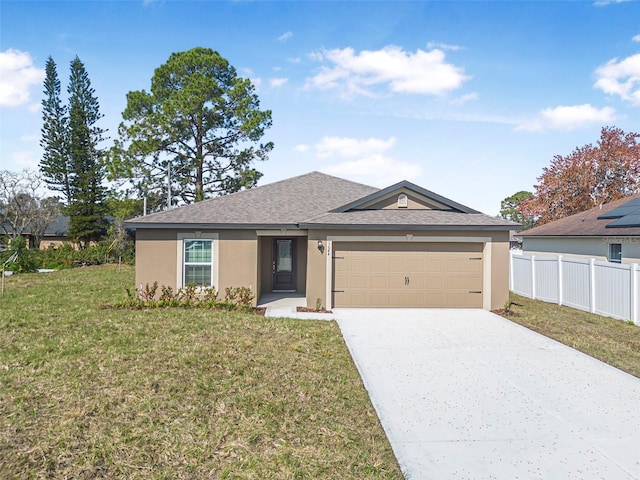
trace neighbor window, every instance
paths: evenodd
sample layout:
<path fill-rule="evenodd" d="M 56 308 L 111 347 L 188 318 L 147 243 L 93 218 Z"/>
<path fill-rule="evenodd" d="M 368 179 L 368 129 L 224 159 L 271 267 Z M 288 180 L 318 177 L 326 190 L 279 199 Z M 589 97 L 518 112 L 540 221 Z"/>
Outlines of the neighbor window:
<path fill-rule="evenodd" d="M 610 262 L 617 263 L 621 263 L 622 261 L 622 245 L 619 243 L 613 243 L 609 245 L 608 259 Z"/>
<path fill-rule="evenodd" d="M 191 284 L 195 284 L 198 286 L 212 286 L 212 240 L 204 239 L 191 240 L 187 238 L 184 242 L 184 285 Z"/>

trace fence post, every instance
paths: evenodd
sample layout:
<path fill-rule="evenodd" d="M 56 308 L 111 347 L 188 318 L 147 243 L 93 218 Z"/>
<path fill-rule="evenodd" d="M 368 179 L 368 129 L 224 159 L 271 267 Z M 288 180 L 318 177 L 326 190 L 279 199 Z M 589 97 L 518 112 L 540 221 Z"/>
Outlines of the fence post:
<path fill-rule="evenodd" d="M 630 319 L 636 324 L 638 324 L 640 320 L 638 317 L 638 303 L 639 301 L 638 296 L 637 273 L 637 264 L 633 263 L 630 266 L 630 288 L 631 286 L 630 299 L 631 304 Z"/>
<path fill-rule="evenodd" d="M 510 258 L 509 256 L 510 261 L 509 268 L 510 268 L 509 275 L 509 290 L 513 292 L 513 285 L 514 279 L 513 281 L 514 267 L 513 265 L 514 261 L 513 256 L 513 252 L 514 251 L 510 250 Z"/>
<path fill-rule="evenodd" d="M 531 292 L 532 296 L 531 298 L 535 300 L 536 298 L 536 282 L 535 261 L 535 255 L 531 255 L 531 272 L 532 288 Z"/>
<path fill-rule="evenodd" d="M 563 268 L 562 255 L 559 255 L 558 258 L 558 305 L 562 305 L 563 301 Z"/>
<path fill-rule="evenodd" d="M 590 258 L 589 266 L 590 286 L 590 290 L 589 294 L 590 298 L 590 312 L 595 313 L 596 308 L 595 293 L 596 295 L 595 274 L 595 258 Z"/>

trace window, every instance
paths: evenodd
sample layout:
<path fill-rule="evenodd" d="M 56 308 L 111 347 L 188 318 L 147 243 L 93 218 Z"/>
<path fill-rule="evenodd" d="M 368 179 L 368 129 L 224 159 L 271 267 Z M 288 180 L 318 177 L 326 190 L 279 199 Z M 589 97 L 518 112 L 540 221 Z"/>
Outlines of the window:
<path fill-rule="evenodd" d="M 398 208 L 407 208 L 408 206 L 408 199 L 407 195 L 403 194 L 401 194 L 398 196 L 397 203 Z"/>
<path fill-rule="evenodd" d="M 189 239 L 184 239 L 184 280 L 183 285 L 192 284 L 199 286 L 212 286 L 212 240 L 204 239 L 199 239 L 195 240 Z"/>
<path fill-rule="evenodd" d="M 610 243 L 609 246 L 608 259 L 610 262 L 617 263 L 621 263 L 622 261 L 622 244 L 618 243 Z"/>

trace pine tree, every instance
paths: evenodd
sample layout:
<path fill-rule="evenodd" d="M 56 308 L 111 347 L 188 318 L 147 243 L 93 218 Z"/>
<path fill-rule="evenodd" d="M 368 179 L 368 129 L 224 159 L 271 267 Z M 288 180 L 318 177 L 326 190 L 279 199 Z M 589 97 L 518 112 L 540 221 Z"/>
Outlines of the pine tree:
<path fill-rule="evenodd" d="M 97 147 L 104 139 L 103 135 L 105 131 L 96 124 L 102 116 L 99 111 L 99 104 L 83 64 L 77 56 L 71 63 L 70 83 L 68 87 L 69 101 L 68 133 L 69 161 L 69 182 L 72 201 L 69 204 L 68 212 L 70 217 L 69 234 L 73 239 L 83 245 L 98 238 L 104 230 L 104 216 L 106 212 L 106 190 L 102 184 L 105 177 L 105 171 L 103 159 L 104 152 Z"/>
<path fill-rule="evenodd" d="M 55 61 L 49 56 L 46 63 L 46 75 L 44 83 L 44 91 L 45 97 L 42 102 L 43 112 L 43 126 L 41 130 L 42 135 L 40 144 L 44 151 L 40 164 L 40 170 L 45 181 L 52 190 L 61 192 L 65 205 L 69 205 L 72 199 L 69 175 L 70 171 L 67 140 L 67 132 L 68 120 L 66 116 L 67 110 L 61 101 L 61 86 L 57 73 Z"/>

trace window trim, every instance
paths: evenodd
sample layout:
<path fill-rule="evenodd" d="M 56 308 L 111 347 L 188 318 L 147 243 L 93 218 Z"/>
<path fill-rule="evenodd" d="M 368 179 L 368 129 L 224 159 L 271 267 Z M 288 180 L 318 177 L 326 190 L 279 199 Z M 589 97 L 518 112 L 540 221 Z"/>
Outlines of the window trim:
<path fill-rule="evenodd" d="M 608 245 L 607 260 L 612 263 L 616 263 L 621 264 L 622 262 L 622 244 L 620 243 L 609 243 Z M 613 246 L 618 246 L 618 251 L 616 257 L 615 259 L 612 253 L 612 247 L 615 247 Z"/>
<path fill-rule="evenodd" d="M 181 233 L 177 233 L 177 242 L 176 289 L 185 288 L 185 271 L 184 250 L 186 241 L 201 240 L 211 240 L 211 285 L 217 289 L 219 285 L 219 233 L 195 231 L 197 232 Z"/>

